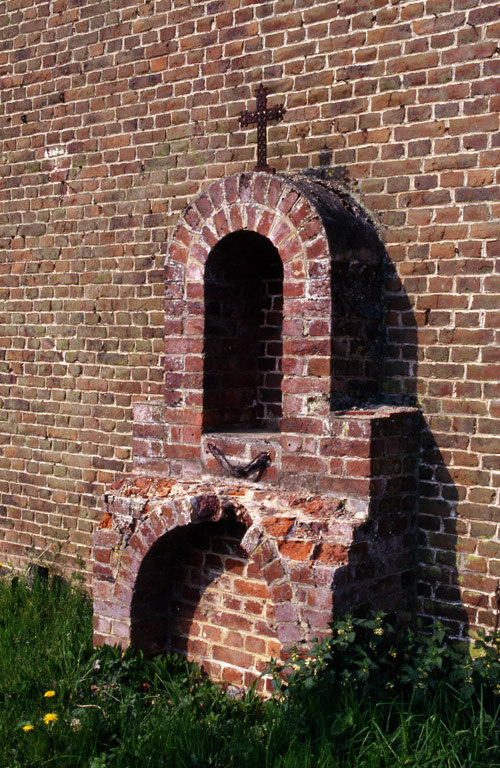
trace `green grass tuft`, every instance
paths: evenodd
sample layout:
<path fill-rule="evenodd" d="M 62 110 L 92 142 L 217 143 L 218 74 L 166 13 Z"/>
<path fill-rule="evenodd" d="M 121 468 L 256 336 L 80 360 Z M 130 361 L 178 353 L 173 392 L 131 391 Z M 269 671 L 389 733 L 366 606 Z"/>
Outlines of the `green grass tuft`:
<path fill-rule="evenodd" d="M 449 645 L 439 625 L 431 636 L 397 635 L 380 615 L 368 620 L 346 618 L 335 623 L 330 637 L 316 647 L 308 658 L 293 656 L 286 669 L 272 666 L 277 692 L 271 701 L 263 701 L 249 691 L 242 700 L 231 699 L 221 687 L 204 678 L 197 666 L 177 657 L 144 658 L 141 654 L 109 647 L 92 649 L 92 607 L 81 589 L 54 579 L 35 579 L 31 586 L 18 577 L 0 579 L 0 768 L 9 768 L 245 768 L 473 768 L 500 766 L 500 663 L 496 637 L 479 640 L 473 657 L 465 656 Z"/>

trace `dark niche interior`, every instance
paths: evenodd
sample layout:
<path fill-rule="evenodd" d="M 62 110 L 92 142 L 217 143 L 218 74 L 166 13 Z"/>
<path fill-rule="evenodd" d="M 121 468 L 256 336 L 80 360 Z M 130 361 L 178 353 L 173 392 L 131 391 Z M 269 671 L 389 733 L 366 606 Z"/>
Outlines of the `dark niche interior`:
<path fill-rule="evenodd" d="M 350 407 L 362 407 L 382 401 L 382 378 L 384 370 L 384 348 L 385 336 L 383 322 L 383 302 L 384 276 L 381 252 L 374 249 L 362 253 L 363 260 L 356 254 L 351 254 L 348 260 L 332 261 L 332 348 L 331 371 L 331 410 L 340 410 Z"/>
<path fill-rule="evenodd" d="M 203 422 L 205 430 L 238 428 L 276 431 L 281 417 L 283 281 L 283 267 L 278 251 L 266 237 L 254 232 L 240 230 L 222 238 L 209 255 L 205 269 L 205 316 Z"/>

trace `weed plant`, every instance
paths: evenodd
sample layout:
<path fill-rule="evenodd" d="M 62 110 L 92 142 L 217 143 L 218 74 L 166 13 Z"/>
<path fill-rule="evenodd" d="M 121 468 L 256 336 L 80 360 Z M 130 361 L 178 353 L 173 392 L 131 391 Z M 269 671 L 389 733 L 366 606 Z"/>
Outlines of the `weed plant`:
<path fill-rule="evenodd" d="M 306 657 L 293 654 L 286 666 L 269 665 L 276 689 L 273 699 L 264 702 L 251 690 L 241 699 L 232 698 L 224 688 L 209 681 L 196 666 L 178 657 L 144 658 L 141 654 L 109 647 L 92 649 L 91 607 L 81 588 L 54 579 L 36 580 L 29 586 L 18 577 L 0 579 L 0 768 L 158 768 L 383 768 L 409 766 L 416 768 L 473 768 L 500 766 L 500 660 L 497 637 L 480 638 L 471 657 L 452 648 L 439 625 L 428 638 L 407 633 L 398 636 L 381 615 L 368 620 L 346 618 L 334 624 L 331 635 Z"/>
<path fill-rule="evenodd" d="M 430 635 L 417 635 L 408 630 L 399 634 L 378 614 L 369 619 L 345 618 L 334 623 L 331 634 L 305 657 L 293 653 L 287 668 L 274 664 L 273 673 L 283 708 L 297 724 L 296 737 L 300 743 L 300 729 L 304 741 L 309 740 L 323 765 L 367 767 L 404 766 L 446 768 L 500 766 L 500 641 L 498 635 L 478 637 L 470 655 L 448 643 L 444 631 L 438 622 Z M 285 765 L 300 765 L 300 759 Z"/>

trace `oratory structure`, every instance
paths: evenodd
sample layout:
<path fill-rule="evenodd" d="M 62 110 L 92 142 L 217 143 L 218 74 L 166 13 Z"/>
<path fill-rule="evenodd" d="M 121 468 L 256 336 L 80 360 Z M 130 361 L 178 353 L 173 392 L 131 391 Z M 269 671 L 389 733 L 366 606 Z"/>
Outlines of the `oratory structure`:
<path fill-rule="evenodd" d="M 333 614 L 381 609 L 397 615 L 410 609 L 414 589 L 418 412 L 414 408 L 391 405 L 383 399 L 383 283 L 386 255 L 374 227 L 360 205 L 330 184 L 313 178 L 256 171 L 228 176 L 209 185 L 183 212 L 169 242 L 165 273 L 165 389 L 163 399 L 136 403 L 134 413 L 134 467 L 131 475 L 109 487 L 104 500 L 105 514 L 95 538 L 95 641 L 133 645 L 147 652 L 179 652 L 199 661 L 211 676 L 235 685 L 248 685 L 261 673 L 270 657 L 281 657 L 293 646 L 305 648 L 328 631 Z"/>

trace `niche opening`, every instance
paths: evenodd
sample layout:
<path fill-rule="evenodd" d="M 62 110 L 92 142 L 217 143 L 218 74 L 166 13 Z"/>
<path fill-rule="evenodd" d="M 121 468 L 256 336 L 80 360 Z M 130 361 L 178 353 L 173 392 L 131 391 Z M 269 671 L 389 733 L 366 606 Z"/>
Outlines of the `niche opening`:
<path fill-rule="evenodd" d="M 283 281 L 283 266 L 278 252 L 269 239 L 255 232 L 241 230 L 229 234 L 220 240 L 210 253 L 206 262 L 204 284 L 205 312 L 203 423 L 205 430 L 234 428 L 278 430 L 281 416 Z"/>

